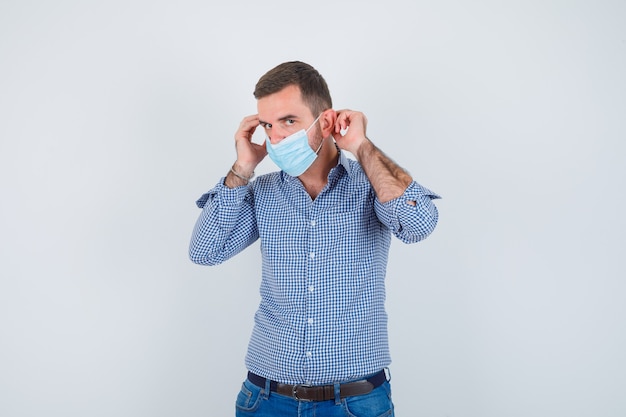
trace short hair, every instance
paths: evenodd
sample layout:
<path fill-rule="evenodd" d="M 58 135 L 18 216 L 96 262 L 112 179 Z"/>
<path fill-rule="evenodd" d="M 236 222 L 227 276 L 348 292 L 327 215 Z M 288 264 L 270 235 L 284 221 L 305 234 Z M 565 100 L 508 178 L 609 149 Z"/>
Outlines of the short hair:
<path fill-rule="evenodd" d="M 295 85 L 299 88 L 303 102 L 308 106 L 314 116 L 332 107 L 332 101 L 328 87 L 326 82 L 320 73 L 310 65 L 299 61 L 291 61 L 280 64 L 269 71 L 260 78 L 255 87 L 254 96 L 257 100 L 278 92 L 290 85 Z"/>

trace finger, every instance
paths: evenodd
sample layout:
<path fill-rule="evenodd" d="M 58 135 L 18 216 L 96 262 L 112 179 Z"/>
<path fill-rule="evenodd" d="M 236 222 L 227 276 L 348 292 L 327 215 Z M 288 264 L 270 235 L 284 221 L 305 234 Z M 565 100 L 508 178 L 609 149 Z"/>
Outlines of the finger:
<path fill-rule="evenodd" d="M 338 114 L 337 119 L 335 125 L 335 132 L 339 133 L 341 130 L 345 129 L 346 121 L 348 115 L 345 109 L 338 112 Z"/>
<path fill-rule="evenodd" d="M 258 116 L 254 115 L 253 116 L 249 116 L 243 119 L 238 130 L 237 135 L 244 137 L 248 140 L 251 140 L 253 135 L 258 127 L 260 126 Z"/>
<path fill-rule="evenodd" d="M 255 127 L 259 125 L 259 120 L 258 115 L 253 115 L 247 117 L 243 119 L 241 123 L 241 127 L 246 129 L 247 130 L 248 130 L 253 127 Z"/>
<path fill-rule="evenodd" d="M 334 129 L 335 133 L 339 133 L 341 130 L 341 122 L 339 118 L 340 117 L 338 117 L 335 122 Z"/>

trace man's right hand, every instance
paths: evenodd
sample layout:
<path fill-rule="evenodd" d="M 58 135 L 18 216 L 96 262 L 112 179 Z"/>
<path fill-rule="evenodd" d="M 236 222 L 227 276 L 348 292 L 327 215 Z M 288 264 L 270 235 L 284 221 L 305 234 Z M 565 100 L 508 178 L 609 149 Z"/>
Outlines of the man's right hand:
<path fill-rule="evenodd" d="M 240 177 L 251 178 L 257 165 L 262 161 L 267 154 L 265 143 L 261 144 L 252 143 L 252 138 L 255 131 L 260 125 L 258 115 L 253 115 L 245 117 L 242 121 L 235 135 L 235 143 L 237 155 L 237 159 L 232 168 L 242 177 L 235 176 L 231 171 L 227 176 L 225 184 L 231 188 L 242 185 L 248 183 Z"/>
<path fill-rule="evenodd" d="M 261 144 L 252 143 L 252 137 L 255 131 L 259 126 L 259 120 L 258 115 L 252 115 L 244 118 L 235 134 L 235 140 L 237 155 L 236 165 L 242 170 L 241 174 L 245 176 L 250 176 L 256 167 L 264 158 L 267 154 L 265 143 Z"/>

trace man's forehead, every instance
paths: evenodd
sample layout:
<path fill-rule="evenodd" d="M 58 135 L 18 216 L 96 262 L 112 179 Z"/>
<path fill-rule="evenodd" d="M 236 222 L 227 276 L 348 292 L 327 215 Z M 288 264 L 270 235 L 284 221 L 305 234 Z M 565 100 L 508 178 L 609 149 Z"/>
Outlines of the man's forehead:
<path fill-rule="evenodd" d="M 301 93 L 298 86 L 292 85 L 293 86 L 288 86 L 279 91 L 261 98 L 257 99 L 257 107 L 260 113 L 290 113 L 304 117 L 308 108 L 302 99 Z"/>

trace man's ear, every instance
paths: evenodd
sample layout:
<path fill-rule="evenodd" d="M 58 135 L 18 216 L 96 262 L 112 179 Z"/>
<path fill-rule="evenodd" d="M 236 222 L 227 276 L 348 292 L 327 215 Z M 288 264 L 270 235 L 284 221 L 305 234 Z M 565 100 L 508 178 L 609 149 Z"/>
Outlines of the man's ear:
<path fill-rule="evenodd" d="M 335 125 L 337 118 L 337 112 L 333 109 L 326 109 L 322 114 L 320 118 L 321 122 L 322 134 L 324 138 L 325 138 L 334 133 Z"/>

